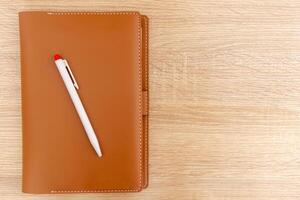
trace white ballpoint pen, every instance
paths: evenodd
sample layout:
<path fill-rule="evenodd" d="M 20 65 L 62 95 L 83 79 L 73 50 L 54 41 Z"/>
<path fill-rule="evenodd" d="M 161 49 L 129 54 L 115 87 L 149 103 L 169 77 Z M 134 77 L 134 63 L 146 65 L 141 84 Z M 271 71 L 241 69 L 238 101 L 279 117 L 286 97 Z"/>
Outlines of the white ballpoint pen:
<path fill-rule="evenodd" d="M 76 89 L 77 89 L 78 91 L 79 87 L 66 60 L 61 57 L 60 55 L 56 54 L 54 57 L 55 63 L 60 74 L 66 87 L 78 114 L 91 144 L 95 150 L 98 156 L 101 157 L 102 155 L 99 143 L 93 128 L 81 101 Z"/>

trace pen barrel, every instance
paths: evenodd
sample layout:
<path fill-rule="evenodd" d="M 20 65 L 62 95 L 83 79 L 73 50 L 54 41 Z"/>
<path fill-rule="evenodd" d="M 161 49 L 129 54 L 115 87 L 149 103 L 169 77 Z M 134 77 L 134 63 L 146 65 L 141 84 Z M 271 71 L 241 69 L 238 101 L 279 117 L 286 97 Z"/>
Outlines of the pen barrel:
<path fill-rule="evenodd" d="M 96 135 L 86 112 L 79 96 L 69 75 L 65 64 L 63 60 L 61 59 L 55 61 L 55 63 L 70 96 L 72 100 L 74 106 L 77 112 L 85 130 L 90 142 L 97 153 L 99 155 L 101 155 L 100 147 Z"/>

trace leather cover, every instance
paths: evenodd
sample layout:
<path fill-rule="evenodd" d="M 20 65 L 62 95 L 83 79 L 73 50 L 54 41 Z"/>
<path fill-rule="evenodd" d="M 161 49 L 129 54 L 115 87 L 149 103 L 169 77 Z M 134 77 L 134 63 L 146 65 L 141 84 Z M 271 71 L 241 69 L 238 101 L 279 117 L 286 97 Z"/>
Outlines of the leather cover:
<path fill-rule="evenodd" d="M 148 186 L 148 19 L 137 12 L 35 12 L 19 12 L 21 51 L 22 108 L 23 140 L 23 192 L 30 193 L 120 192 L 137 192 Z M 81 122 L 54 62 L 53 55 L 58 53 L 67 60 L 79 86 L 78 93 L 81 99 L 98 138 L 103 155 L 101 159 L 97 156 L 88 139 Z"/>

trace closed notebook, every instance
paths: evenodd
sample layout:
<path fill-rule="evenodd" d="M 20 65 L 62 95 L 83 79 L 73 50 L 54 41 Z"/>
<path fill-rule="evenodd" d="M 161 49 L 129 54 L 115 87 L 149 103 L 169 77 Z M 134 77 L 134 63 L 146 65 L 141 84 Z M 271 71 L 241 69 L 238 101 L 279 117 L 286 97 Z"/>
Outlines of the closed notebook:
<path fill-rule="evenodd" d="M 148 179 L 148 91 L 148 18 L 136 12 L 35 12 L 19 12 L 20 27 L 21 57 L 22 103 L 23 143 L 23 192 L 30 193 L 120 192 L 137 192 L 148 186 Z M 65 86 L 55 65 L 53 57 L 56 52 L 67 60 L 79 87 L 78 93 L 80 97 L 100 144 L 103 156 L 99 158 L 91 145 Z"/>

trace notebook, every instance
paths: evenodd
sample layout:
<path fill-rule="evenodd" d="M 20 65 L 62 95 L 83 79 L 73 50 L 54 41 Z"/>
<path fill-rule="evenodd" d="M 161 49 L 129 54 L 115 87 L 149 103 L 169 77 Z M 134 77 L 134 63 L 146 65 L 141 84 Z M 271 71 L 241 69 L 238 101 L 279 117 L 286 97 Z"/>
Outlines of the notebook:
<path fill-rule="evenodd" d="M 148 183 L 148 23 L 147 17 L 136 12 L 48 12 L 31 11 L 19 13 L 21 57 L 22 121 L 23 141 L 23 193 L 78 193 L 101 192 L 137 192 L 147 187 Z M 90 120 L 100 144 L 103 156 L 99 158 L 89 141 L 79 117 L 54 62 L 53 55 L 58 53 L 67 60 L 79 87 L 78 93 Z"/>

